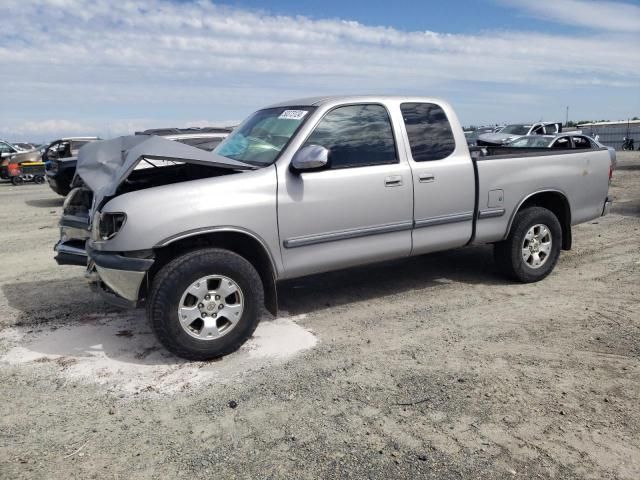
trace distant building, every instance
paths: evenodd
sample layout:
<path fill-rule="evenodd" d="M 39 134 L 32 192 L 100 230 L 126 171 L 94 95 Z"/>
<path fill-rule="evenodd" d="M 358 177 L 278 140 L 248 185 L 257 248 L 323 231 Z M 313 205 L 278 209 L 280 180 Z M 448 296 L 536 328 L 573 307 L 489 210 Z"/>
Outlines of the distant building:
<path fill-rule="evenodd" d="M 626 137 L 632 138 L 637 149 L 640 144 L 640 120 L 632 121 L 601 122 L 582 124 L 577 127 L 585 134 L 592 137 L 599 136 L 599 140 L 602 144 L 613 147 L 617 150 L 622 150 L 623 139 Z"/>

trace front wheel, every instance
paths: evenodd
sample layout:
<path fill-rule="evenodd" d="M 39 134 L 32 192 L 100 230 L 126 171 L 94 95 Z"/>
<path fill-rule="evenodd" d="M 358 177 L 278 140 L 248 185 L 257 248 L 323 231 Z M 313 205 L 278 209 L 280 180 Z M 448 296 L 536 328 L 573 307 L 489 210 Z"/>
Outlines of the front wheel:
<path fill-rule="evenodd" d="M 203 361 L 226 355 L 238 349 L 254 332 L 259 322 L 263 305 L 263 286 L 259 275 L 251 263 L 244 258 L 230 251 L 212 248 L 190 252 L 175 259 L 162 268 L 155 277 L 147 303 L 147 315 L 153 330 L 159 340 L 169 351 L 185 359 Z"/>
<path fill-rule="evenodd" d="M 558 260 L 561 248 L 562 238 L 562 229 L 557 217 L 550 211 L 541 207 L 529 207 L 517 213 L 508 238 L 494 245 L 494 253 L 496 261 L 501 270 L 510 277 L 524 283 L 536 282 L 548 276 L 554 268 Z"/>
<path fill-rule="evenodd" d="M 24 183 L 24 179 L 20 176 L 12 176 L 11 179 L 12 184 L 16 186 L 21 185 Z"/>

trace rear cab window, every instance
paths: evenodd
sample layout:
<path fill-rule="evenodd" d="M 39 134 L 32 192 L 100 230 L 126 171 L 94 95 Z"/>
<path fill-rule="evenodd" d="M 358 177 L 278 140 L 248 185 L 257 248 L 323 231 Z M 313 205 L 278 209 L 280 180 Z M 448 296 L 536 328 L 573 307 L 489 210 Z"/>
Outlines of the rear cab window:
<path fill-rule="evenodd" d="M 456 145 L 450 123 L 443 109 L 439 105 L 428 103 L 403 103 L 400 107 L 405 125 L 413 159 L 417 162 L 440 160 L 449 156 L 454 152 Z"/>

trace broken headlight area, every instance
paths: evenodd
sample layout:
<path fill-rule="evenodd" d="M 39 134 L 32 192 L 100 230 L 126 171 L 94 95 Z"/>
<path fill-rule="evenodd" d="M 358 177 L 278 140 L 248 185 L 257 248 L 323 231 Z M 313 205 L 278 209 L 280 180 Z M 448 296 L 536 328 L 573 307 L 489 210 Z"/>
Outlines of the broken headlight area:
<path fill-rule="evenodd" d="M 120 231 L 126 220 L 126 214 L 122 213 L 101 213 L 99 216 L 99 220 L 97 223 L 97 229 L 94 229 L 97 239 L 103 241 L 111 239 Z"/>

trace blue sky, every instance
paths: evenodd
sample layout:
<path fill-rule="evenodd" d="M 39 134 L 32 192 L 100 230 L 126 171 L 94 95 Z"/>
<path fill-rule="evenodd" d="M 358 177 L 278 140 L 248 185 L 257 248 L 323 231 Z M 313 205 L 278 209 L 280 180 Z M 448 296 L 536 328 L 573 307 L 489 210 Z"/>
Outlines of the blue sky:
<path fill-rule="evenodd" d="M 302 15 L 318 19 L 324 18 L 349 19 L 368 25 L 385 25 L 408 31 L 418 31 L 422 30 L 441 31 L 452 33 L 474 33 L 484 30 L 537 30 L 560 33 L 566 32 L 567 26 L 553 23 L 535 18 L 504 2 L 485 0 L 426 1 L 413 0 L 379 1 L 354 0 L 350 1 L 340 0 L 310 1 L 306 0 L 281 0 L 269 2 L 268 10 L 264 10 L 265 1 L 257 0 L 242 0 L 233 2 L 221 2 L 241 8 L 267 11 L 279 15 Z"/>
<path fill-rule="evenodd" d="M 464 0 L 444 2 L 397 0 L 393 2 L 276 0 L 268 3 L 250 0 L 220 2 L 159 0 L 111 2 L 97 0 L 3 0 L 4 22 L 0 32 L 0 137 L 16 140 L 48 140 L 62 135 L 97 134 L 106 137 L 128 133 L 141 128 L 235 123 L 259 107 L 289 98 L 330 93 L 381 93 L 438 96 L 451 101 L 464 125 L 539 120 L 564 120 L 566 106 L 570 106 L 570 119 L 624 119 L 640 113 L 640 2 L 587 0 Z"/>

